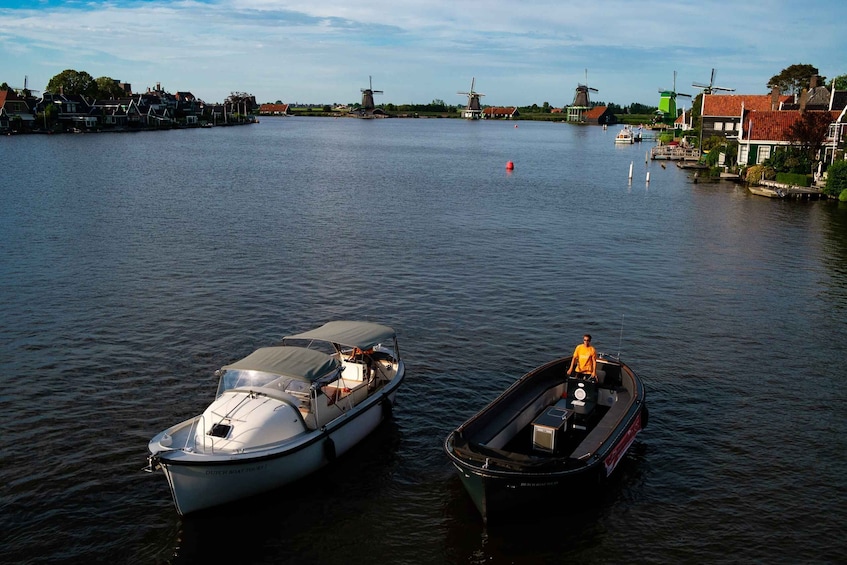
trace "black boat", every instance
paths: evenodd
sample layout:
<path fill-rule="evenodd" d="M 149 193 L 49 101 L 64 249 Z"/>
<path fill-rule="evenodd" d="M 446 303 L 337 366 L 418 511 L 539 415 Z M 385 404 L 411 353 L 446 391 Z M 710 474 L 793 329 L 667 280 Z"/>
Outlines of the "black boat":
<path fill-rule="evenodd" d="M 557 359 L 527 373 L 487 406 L 448 435 L 443 448 L 458 472 L 461 480 L 484 520 L 517 507 L 549 502 L 558 495 L 589 492 L 609 477 L 634 441 L 636 436 L 648 424 L 644 385 L 634 371 L 616 358 L 600 355 L 597 360 L 597 381 L 576 376 L 567 377 L 566 372 L 572 357 Z"/>

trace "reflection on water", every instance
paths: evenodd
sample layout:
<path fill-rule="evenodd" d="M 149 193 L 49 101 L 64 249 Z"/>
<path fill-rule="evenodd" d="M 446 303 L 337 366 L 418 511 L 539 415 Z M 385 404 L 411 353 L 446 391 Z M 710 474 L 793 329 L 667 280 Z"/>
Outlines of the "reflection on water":
<path fill-rule="evenodd" d="M 34 136 L 4 139 L 0 151 L 26 157 L 7 159 L 0 198 L 0 367 L 8 384 L 1 400 L 11 421 L 0 457 L 4 557 L 17 562 L 98 560 L 191 562 L 215 556 L 242 563 L 362 563 L 379 554 L 389 563 L 671 562 L 728 560 L 770 562 L 801 555 L 804 561 L 837 562 L 846 549 L 837 527 L 847 520 L 845 498 L 837 489 L 845 463 L 844 425 L 845 373 L 839 358 L 847 299 L 847 207 L 832 202 L 771 201 L 729 183 L 690 183 L 685 171 L 644 162 L 645 146 L 615 147 L 613 131 L 559 124 L 408 120 L 330 120 L 270 118 L 255 126 L 128 135 Z M 299 485 L 193 517 L 177 518 L 163 476 L 141 474 L 147 441 L 154 433 L 201 411 L 215 395 L 214 370 L 284 336 L 342 318 L 375 320 L 396 327 L 409 372 L 391 423 L 349 456 Z M 484 527 L 440 448 L 445 435 L 532 367 L 570 352 L 583 332 L 592 332 L 598 350 L 621 355 L 645 380 L 652 418 L 607 493 L 587 508 L 556 504 L 507 524 Z"/>

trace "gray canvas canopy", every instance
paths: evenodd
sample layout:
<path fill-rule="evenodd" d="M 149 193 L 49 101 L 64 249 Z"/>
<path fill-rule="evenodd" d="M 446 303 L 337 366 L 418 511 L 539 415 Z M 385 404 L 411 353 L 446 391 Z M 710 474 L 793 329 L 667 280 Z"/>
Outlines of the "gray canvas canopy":
<path fill-rule="evenodd" d="M 388 343 L 393 346 L 396 332 L 390 327 L 370 322 L 352 321 L 331 321 L 318 328 L 303 333 L 287 336 L 283 339 L 319 340 L 362 349 L 368 349 L 380 343 Z"/>
<path fill-rule="evenodd" d="M 260 348 L 246 357 L 222 368 L 226 370 L 246 370 L 259 371 L 309 382 L 313 382 L 334 372 L 339 370 L 340 364 L 338 360 L 322 352 L 299 347 L 285 346 L 270 347 Z"/>

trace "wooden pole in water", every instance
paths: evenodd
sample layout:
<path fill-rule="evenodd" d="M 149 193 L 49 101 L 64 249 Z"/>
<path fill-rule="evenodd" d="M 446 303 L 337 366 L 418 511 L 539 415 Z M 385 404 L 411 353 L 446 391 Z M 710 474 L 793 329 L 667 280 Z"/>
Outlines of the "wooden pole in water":
<path fill-rule="evenodd" d="M 631 162 L 629 169 L 629 174 L 628 179 L 631 180 L 633 175 L 633 162 Z"/>
<path fill-rule="evenodd" d="M 646 174 L 646 181 L 649 185 L 650 179 L 650 174 L 649 170 Z"/>

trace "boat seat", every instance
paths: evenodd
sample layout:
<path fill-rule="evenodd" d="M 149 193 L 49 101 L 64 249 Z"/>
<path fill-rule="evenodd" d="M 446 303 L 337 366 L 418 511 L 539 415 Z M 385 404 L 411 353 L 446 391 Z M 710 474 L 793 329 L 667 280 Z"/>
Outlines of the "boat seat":
<path fill-rule="evenodd" d="M 343 370 L 341 376 L 344 381 L 354 381 L 361 382 L 366 380 L 364 376 L 365 374 L 365 364 L 343 360 L 342 363 Z"/>

